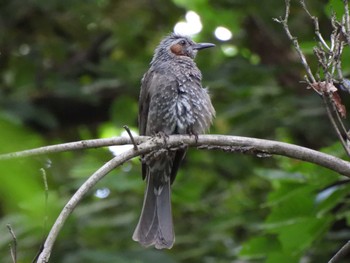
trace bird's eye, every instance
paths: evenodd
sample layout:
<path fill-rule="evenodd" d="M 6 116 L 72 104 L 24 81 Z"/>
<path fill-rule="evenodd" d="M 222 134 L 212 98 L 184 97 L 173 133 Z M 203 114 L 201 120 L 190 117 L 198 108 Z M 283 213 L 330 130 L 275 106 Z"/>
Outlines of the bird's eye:
<path fill-rule="evenodd" d="M 186 44 L 185 40 L 181 40 L 180 43 L 180 45 L 184 46 Z"/>

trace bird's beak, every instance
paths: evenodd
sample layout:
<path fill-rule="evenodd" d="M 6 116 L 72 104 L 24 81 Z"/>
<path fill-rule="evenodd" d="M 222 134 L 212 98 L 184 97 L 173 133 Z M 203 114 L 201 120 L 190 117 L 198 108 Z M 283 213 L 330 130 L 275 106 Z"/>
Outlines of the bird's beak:
<path fill-rule="evenodd" d="M 198 50 L 204 49 L 207 48 L 214 47 L 215 45 L 216 44 L 208 43 L 198 43 L 194 45 L 193 48 L 193 49 Z"/>

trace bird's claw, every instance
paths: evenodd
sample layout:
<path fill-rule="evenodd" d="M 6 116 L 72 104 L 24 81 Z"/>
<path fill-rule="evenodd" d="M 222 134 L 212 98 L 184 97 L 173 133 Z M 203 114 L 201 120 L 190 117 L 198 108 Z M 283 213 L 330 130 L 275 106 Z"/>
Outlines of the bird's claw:
<path fill-rule="evenodd" d="M 190 137 L 194 136 L 195 138 L 196 145 L 198 142 L 198 134 L 192 131 L 191 131 L 188 133 Z"/>
<path fill-rule="evenodd" d="M 156 137 L 163 139 L 164 146 L 165 145 L 167 145 L 167 140 L 169 139 L 169 135 L 162 131 L 159 131 L 156 135 Z"/>

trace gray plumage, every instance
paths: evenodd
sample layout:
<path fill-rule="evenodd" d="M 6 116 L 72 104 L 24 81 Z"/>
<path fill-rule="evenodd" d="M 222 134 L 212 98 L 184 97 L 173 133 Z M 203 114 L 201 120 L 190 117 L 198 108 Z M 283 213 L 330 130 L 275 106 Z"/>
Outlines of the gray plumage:
<path fill-rule="evenodd" d="M 202 88 L 201 81 L 201 73 L 193 60 L 198 50 L 215 46 L 209 43 L 195 43 L 188 37 L 172 34 L 162 40 L 156 50 L 150 65 L 150 69 L 146 72 L 142 80 L 139 102 L 139 129 L 140 135 L 154 135 L 159 134 L 163 136 L 175 134 L 187 134 L 196 135 L 205 133 L 210 126 L 215 113 L 207 90 Z M 132 238 L 144 246 L 154 245 L 157 249 L 172 248 L 175 238 L 173 227 L 171 207 L 171 185 L 175 178 L 180 164 L 186 153 L 186 148 L 181 150 L 156 153 L 152 153 L 143 157 L 142 174 L 147 183 L 142 211 L 138 224 Z"/>

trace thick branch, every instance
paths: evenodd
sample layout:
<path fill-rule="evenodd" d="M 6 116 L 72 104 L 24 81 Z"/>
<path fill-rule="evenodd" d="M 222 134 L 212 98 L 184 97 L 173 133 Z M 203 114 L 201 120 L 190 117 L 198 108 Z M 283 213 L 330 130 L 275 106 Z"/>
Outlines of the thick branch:
<path fill-rule="evenodd" d="M 303 147 L 286 143 L 269 140 L 245 137 L 218 135 L 199 135 L 197 143 L 193 136 L 181 135 L 173 135 L 169 137 L 166 146 L 162 139 L 139 136 L 134 137 L 136 144 L 142 144 L 145 148 L 133 151 L 134 155 L 131 158 L 157 149 L 173 147 L 178 147 L 183 145 L 194 146 L 203 148 L 213 149 L 211 148 L 233 151 L 239 151 L 239 148 L 250 149 L 249 153 L 260 153 L 284 156 L 316 164 L 325 167 L 348 177 L 350 177 L 350 163 L 339 158 L 310 149 Z M 102 147 L 116 145 L 132 144 L 131 139 L 126 137 L 114 137 L 116 138 L 88 140 L 49 146 L 19 152 L 4 154 L 0 155 L 0 160 L 17 158 L 68 151 Z"/>
<path fill-rule="evenodd" d="M 85 140 L 81 141 L 65 143 L 56 145 L 46 146 L 38 148 L 27 150 L 0 155 L 0 160 L 13 159 L 17 158 L 21 158 L 29 156 L 33 156 L 49 154 L 75 150 L 87 149 L 92 148 L 98 148 L 107 146 L 120 145 L 130 144 L 130 139 L 125 137 L 116 137 L 114 138 Z"/>

